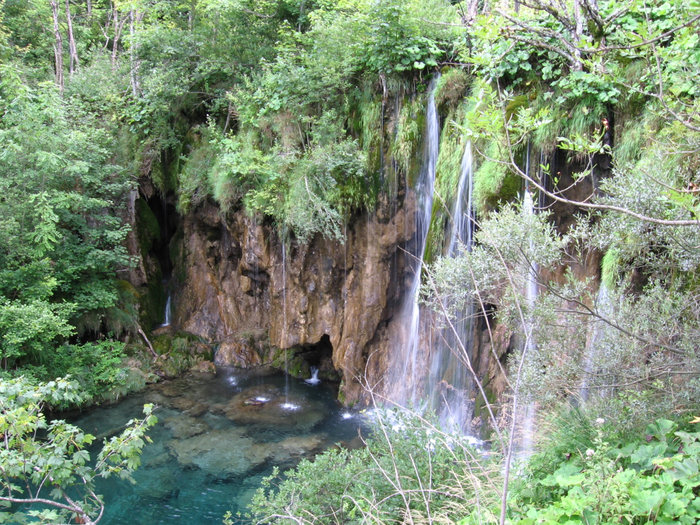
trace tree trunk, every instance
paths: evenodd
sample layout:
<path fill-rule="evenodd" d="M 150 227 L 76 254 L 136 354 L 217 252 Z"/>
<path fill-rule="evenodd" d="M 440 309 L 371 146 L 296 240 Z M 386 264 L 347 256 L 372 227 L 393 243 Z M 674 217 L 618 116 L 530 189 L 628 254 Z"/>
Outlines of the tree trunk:
<path fill-rule="evenodd" d="M 580 71 L 583 69 L 582 64 L 580 46 L 583 33 L 583 16 L 581 6 L 581 0 L 574 0 L 574 16 L 575 32 L 573 40 L 573 44 L 575 48 L 574 55 L 575 61 L 572 68 L 576 71 Z"/>
<path fill-rule="evenodd" d="M 139 62 L 136 56 L 137 47 L 135 43 L 135 24 L 144 16 L 133 10 L 129 11 L 129 26 L 131 42 L 130 47 L 130 79 L 133 95 L 135 98 L 139 96 L 141 91 L 138 76 Z"/>
<path fill-rule="evenodd" d="M 111 60 L 112 70 L 116 69 L 117 58 L 122 31 L 127 19 L 125 17 L 120 19 L 120 15 L 118 10 L 115 7 L 113 10 L 114 32 L 113 45 L 111 55 Z"/>
<path fill-rule="evenodd" d="M 69 67 L 69 71 L 71 76 L 79 68 L 79 63 L 76 45 L 74 37 L 73 29 L 72 24 L 72 19 L 70 11 L 70 5 L 69 0 L 65 0 L 65 6 L 67 22 L 67 27 L 69 43 L 70 58 Z"/>
<path fill-rule="evenodd" d="M 58 14 L 58 6 L 56 0 L 50 0 L 52 10 L 55 40 L 54 43 L 55 67 L 55 81 L 62 95 L 64 87 L 63 66 L 63 44 L 62 37 L 60 32 Z"/>

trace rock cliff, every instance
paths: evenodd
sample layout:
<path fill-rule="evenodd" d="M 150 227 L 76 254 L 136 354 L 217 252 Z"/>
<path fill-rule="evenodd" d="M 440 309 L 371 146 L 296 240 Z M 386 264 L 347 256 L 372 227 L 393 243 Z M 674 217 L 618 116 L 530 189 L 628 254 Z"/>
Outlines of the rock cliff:
<path fill-rule="evenodd" d="M 401 247 L 414 233 L 411 207 L 384 201 L 371 214 L 356 217 L 347 227 L 345 242 L 317 237 L 304 246 L 292 240 L 284 245 L 273 225 L 258 222 L 242 211 L 223 216 L 215 204 L 207 202 L 181 220 L 182 233 L 175 236 L 171 250 L 175 282 L 173 323 L 176 328 L 219 344 L 216 360 L 220 364 L 254 366 L 272 362 L 277 354 L 270 348 L 306 350 L 317 350 L 316 360 L 336 370 L 342 380 L 341 396 L 347 404 L 367 400 L 362 385 L 380 383 L 387 366 L 386 353 L 382 351 L 400 294 L 405 257 Z M 411 203 L 415 199 L 408 198 L 401 201 Z"/>

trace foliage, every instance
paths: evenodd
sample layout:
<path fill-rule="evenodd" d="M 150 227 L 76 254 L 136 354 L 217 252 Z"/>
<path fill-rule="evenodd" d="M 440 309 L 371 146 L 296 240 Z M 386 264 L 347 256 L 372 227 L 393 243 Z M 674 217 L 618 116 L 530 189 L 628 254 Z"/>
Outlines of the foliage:
<path fill-rule="evenodd" d="M 296 468 L 281 475 L 277 471 L 267 478 L 255 496 L 251 506 L 252 518 L 258 523 L 280 523 L 301 519 L 317 523 L 385 523 L 405 519 L 433 521 L 448 520 L 459 509 L 472 508 L 486 520 L 493 520 L 492 509 L 498 481 L 498 472 L 492 462 L 480 456 L 464 437 L 446 435 L 426 421 L 406 413 L 377 411 L 372 431 L 363 448 L 354 450 L 335 448 L 318 455 L 313 461 L 303 460 Z"/>
<path fill-rule="evenodd" d="M 527 524 L 544 522 L 553 523 L 574 522 L 607 523 L 624 519 L 626 523 L 696 523 L 700 516 L 700 499 L 697 495 L 700 479 L 698 460 L 700 452 L 700 434 L 696 424 L 688 430 L 680 430 L 677 423 L 664 419 L 657 420 L 646 427 L 646 440 L 619 441 L 609 434 L 610 428 L 599 418 L 589 447 L 562 449 L 561 445 L 554 443 L 556 449 L 532 458 L 514 493 L 511 503 L 511 519 L 513 523 Z"/>
<path fill-rule="evenodd" d="M 423 137 L 423 133 L 425 126 L 424 106 L 419 98 L 405 101 L 399 112 L 394 140 L 392 142 L 390 152 L 400 168 L 404 173 L 413 174 L 419 171 L 413 167 L 418 161 L 420 150 L 420 145 Z"/>
<path fill-rule="evenodd" d="M 81 396 L 77 384 L 66 379 L 59 379 L 46 383 L 35 383 L 22 376 L 11 380 L 0 379 L 0 431 L 4 435 L 0 464 L 3 475 L 0 481 L 0 506 L 4 507 L 2 522 L 30 519 L 37 523 L 55 523 L 75 519 L 85 523 L 97 523 L 102 515 L 103 505 L 101 498 L 94 491 L 95 480 L 115 475 L 127 479 L 138 466 L 141 450 L 149 439 L 144 433 L 157 422 L 151 405 L 144 406 L 144 419 L 130 421 L 122 433 L 105 442 L 92 463 L 88 449 L 95 437 L 62 420 L 48 421 L 44 413 L 45 407 L 77 403 Z"/>
<path fill-rule="evenodd" d="M 362 53 L 366 67 L 384 74 L 394 74 L 414 70 L 421 70 L 427 67 L 435 67 L 446 51 L 446 47 L 454 36 L 451 31 L 440 26 L 443 21 L 454 21 L 454 14 L 445 2 L 434 1 L 426 2 L 409 2 L 388 1 L 375 4 L 369 12 L 370 26 L 366 47 Z M 433 20 L 434 26 L 427 26 L 422 20 Z"/>
<path fill-rule="evenodd" d="M 116 304 L 115 271 L 131 263 L 122 244 L 128 231 L 120 217 L 114 213 L 132 184 L 120 168 L 112 163 L 110 131 L 79 103 L 72 105 L 62 103 L 53 87 L 44 85 L 33 90 L 10 73 L 2 82 L 7 104 L 0 120 L 0 138 L 4 145 L 2 154 L 3 176 L 0 185 L 4 197 L 0 203 L 0 238 L 5 249 L 0 256 L 0 333 L 3 364 L 5 368 L 29 362 L 50 364 L 51 348 L 76 332 L 76 326 L 97 330 L 105 310 Z M 95 320 L 91 327 L 84 324 L 88 318 Z"/>

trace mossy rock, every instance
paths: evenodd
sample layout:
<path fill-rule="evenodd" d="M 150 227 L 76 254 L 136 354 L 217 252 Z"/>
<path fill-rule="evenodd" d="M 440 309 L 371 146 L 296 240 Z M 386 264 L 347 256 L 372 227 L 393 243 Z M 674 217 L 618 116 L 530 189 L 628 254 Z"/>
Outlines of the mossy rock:
<path fill-rule="evenodd" d="M 178 228 L 172 238 L 169 245 L 169 255 L 173 265 L 173 275 L 176 281 L 182 283 L 187 280 L 187 268 L 186 249 L 184 239 L 184 231 L 182 228 Z"/>
<path fill-rule="evenodd" d="M 148 204 L 144 199 L 138 198 L 135 203 L 136 209 L 136 224 L 137 236 L 139 241 L 139 245 L 142 255 L 149 253 L 155 240 L 159 239 L 161 235 L 160 225 L 155 215 Z"/>
<path fill-rule="evenodd" d="M 159 356 L 156 361 L 155 366 L 160 371 L 160 375 L 167 377 L 177 377 L 188 370 L 197 363 L 203 361 L 211 361 L 213 357 L 213 346 L 201 340 L 198 336 L 183 331 L 176 334 L 161 334 L 154 337 L 151 342 L 156 352 Z"/>
<path fill-rule="evenodd" d="M 288 349 L 281 349 L 277 348 L 271 349 L 271 354 L 272 358 L 269 361 L 270 366 L 279 370 L 287 372 L 291 376 L 299 378 L 307 378 L 311 376 L 310 367 L 308 363 L 298 354 L 303 350 L 298 347 L 293 347 Z"/>
<path fill-rule="evenodd" d="M 458 68 L 443 68 L 442 74 L 437 83 L 435 94 L 435 98 L 437 106 L 455 107 L 463 101 L 471 83 L 471 79 L 465 70 Z"/>
<path fill-rule="evenodd" d="M 166 293 L 161 281 L 160 274 L 155 278 L 150 278 L 146 286 L 139 289 L 139 318 L 142 326 L 147 329 L 154 328 L 164 321 L 164 314 L 167 298 Z"/>
<path fill-rule="evenodd" d="M 473 196 L 476 208 L 477 215 L 483 216 L 487 215 L 490 210 L 496 209 L 503 204 L 517 199 L 520 193 L 522 185 L 522 180 L 516 175 L 508 171 L 503 164 L 490 160 L 486 160 L 478 169 L 475 174 Z"/>
<path fill-rule="evenodd" d="M 491 427 L 490 416 L 485 402 L 482 396 L 480 394 L 476 396 L 474 404 L 473 419 L 481 422 L 480 427 L 478 428 L 480 438 L 487 441 L 490 440 L 493 434 L 493 428 Z M 490 387 L 488 383 L 482 385 L 488 401 L 494 411 L 497 403 L 497 396 Z"/>

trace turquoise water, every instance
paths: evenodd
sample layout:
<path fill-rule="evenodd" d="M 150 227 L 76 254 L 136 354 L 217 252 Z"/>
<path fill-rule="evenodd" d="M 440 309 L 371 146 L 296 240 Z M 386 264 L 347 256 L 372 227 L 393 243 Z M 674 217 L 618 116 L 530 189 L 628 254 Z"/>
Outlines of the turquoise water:
<path fill-rule="evenodd" d="M 141 467 L 134 474 L 135 484 L 115 479 L 101 481 L 97 492 L 105 497 L 106 511 L 101 524 L 220 524 L 225 511 L 245 513 L 246 507 L 263 478 L 275 465 L 283 469 L 336 443 L 350 444 L 357 437 L 359 420 L 337 404 L 333 386 L 325 384 L 311 385 L 289 377 L 287 389 L 284 375 L 219 368 L 216 376 L 199 374 L 155 385 L 114 405 L 94 409 L 74 420 L 77 425 L 101 439 L 119 431 L 129 419 L 139 417 L 144 403 L 155 403 L 159 407 L 156 412 L 159 422 L 149 433 L 154 442 L 144 448 Z"/>

